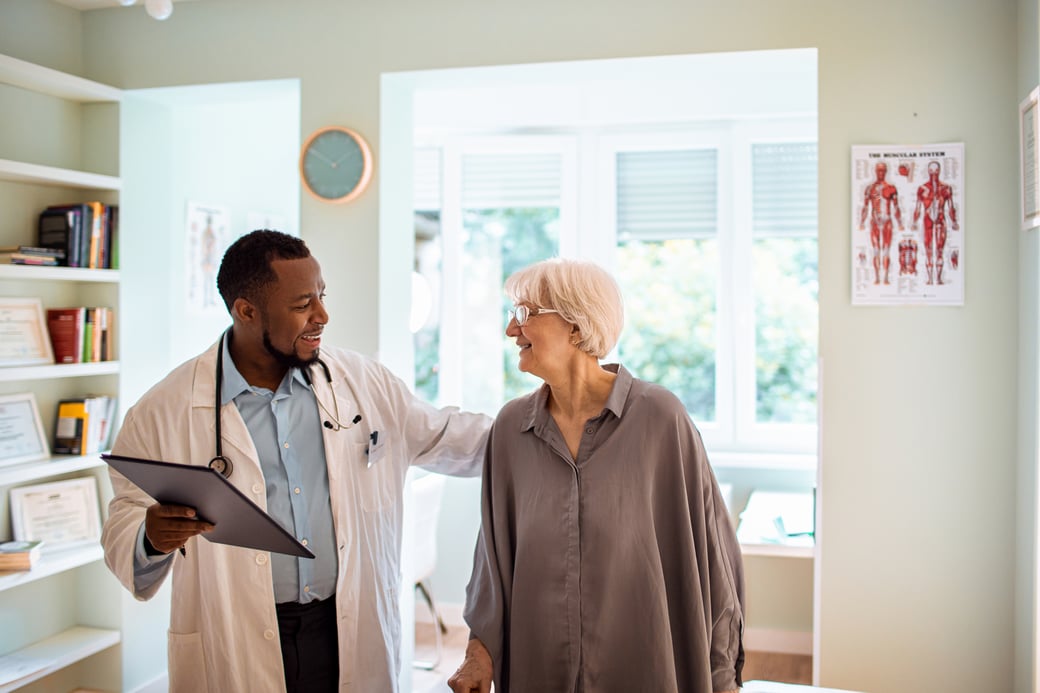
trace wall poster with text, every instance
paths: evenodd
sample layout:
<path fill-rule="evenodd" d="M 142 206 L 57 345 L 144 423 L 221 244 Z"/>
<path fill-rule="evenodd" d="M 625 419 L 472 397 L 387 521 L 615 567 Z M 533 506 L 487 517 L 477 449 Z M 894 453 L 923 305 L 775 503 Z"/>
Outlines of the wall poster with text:
<path fill-rule="evenodd" d="M 964 177 L 964 143 L 943 143 L 923 145 L 859 145 L 851 147 L 852 221 L 851 227 L 852 305 L 964 305 L 965 228 L 963 223 Z"/>

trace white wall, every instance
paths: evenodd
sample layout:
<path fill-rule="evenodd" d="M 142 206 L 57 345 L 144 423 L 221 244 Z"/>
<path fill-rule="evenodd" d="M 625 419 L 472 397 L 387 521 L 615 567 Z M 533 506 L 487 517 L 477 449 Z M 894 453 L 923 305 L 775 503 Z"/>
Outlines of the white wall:
<path fill-rule="evenodd" d="M 1015 580 L 1029 579 L 1016 561 L 1015 521 L 1033 514 L 1034 496 L 1016 516 L 1016 477 L 1033 463 L 1018 459 L 1019 305 L 1019 265 L 1022 237 L 1017 228 L 1015 113 L 1019 97 L 1015 35 L 1019 0 L 878 0 L 870 5 L 812 0 L 731 0 L 727 3 L 601 0 L 535 1 L 508 4 L 451 0 L 437 3 L 243 0 L 211 0 L 178 4 L 165 24 L 148 19 L 139 8 L 93 11 L 83 18 L 83 64 L 88 77 L 129 88 L 298 77 L 302 87 L 301 137 L 320 126 L 336 123 L 353 126 L 379 144 L 379 77 L 384 72 L 467 66 L 755 49 L 817 47 L 819 51 L 820 183 L 820 351 L 824 362 L 822 459 L 821 684 L 883 693 L 890 691 L 1025 691 L 1024 677 L 1015 675 Z M 854 308 L 850 305 L 848 161 L 851 144 L 966 142 L 966 304 L 959 308 Z M 330 339 L 370 354 L 385 347 L 379 340 L 393 336 L 374 294 L 410 269 L 411 252 L 379 246 L 379 185 L 354 205 L 339 207 L 303 200 L 300 232 L 325 263 L 336 261 L 341 271 L 330 280 L 330 294 L 363 297 L 333 316 Z M 39 0 L 7 0 L 0 8 L 0 25 L 29 13 L 17 32 L 0 28 L 0 51 L 32 60 L 48 54 L 14 34 L 37 31 L 51 10 L 26 10 Z M 407 314 L 395 310 L 392 319 L 403 324 Z M 1021 425 L 1035 428 L 1035 415 Z"/>

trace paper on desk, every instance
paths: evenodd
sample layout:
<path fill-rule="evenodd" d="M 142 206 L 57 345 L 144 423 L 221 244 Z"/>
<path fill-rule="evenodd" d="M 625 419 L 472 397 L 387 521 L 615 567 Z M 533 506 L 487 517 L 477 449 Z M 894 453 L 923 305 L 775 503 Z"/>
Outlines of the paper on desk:
<path fill-rule="evenodd" d="M 753 544 L 757 543 L 778 544 L 790 546 L 813 546 L 814 518 L 813 493 L 753 491 L 745 508 L 741 514 L 737 533 L 739 542 Z"/>

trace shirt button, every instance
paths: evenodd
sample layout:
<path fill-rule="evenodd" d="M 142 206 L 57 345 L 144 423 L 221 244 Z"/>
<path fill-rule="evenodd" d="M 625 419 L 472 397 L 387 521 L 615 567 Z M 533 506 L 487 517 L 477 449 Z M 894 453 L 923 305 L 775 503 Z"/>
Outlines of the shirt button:
<path fill-rule="evenodd" d="M 262 492 L 263 490 L 263 486 L 259 483 L 254 483 L 252 487 L 252 489 L 253 493 L 258 494 Z"/>
<path fill-rule="evenodd" d="M 301 493 L 301 489 L 298 487 L 294 488 L 294 494 L 299 494 Z"/>
<path fill-rule="evenodd" d="M 305 593 L 309 593 L 310 589 L 309 584 L 308 586 L 304 586 L 303 592 L 304 591 Z"/>
<path fill-rule="evenodd" d="M 268 561 L 268 557 L 266 553 L 261 553 L 257 555 L 255 560 L 257 565 L 266 565 Z"/>
<path fill-rule="evenodd" d="M 593 428 L 590 427 L 585 429 L 585 433 L 588 434 L 592 434 L 593 432 Z"/>
<path fill-rule="evenodd" d="M 308 540 L 306 539 L 302 539 L 301 542 L 303 546 L 307 546 L 308 544 Z"/>
<path fill-rule="evenodd" d="M 284 448 L 287 449 L 289 448 L 289 443 L 287 442 L 286 441 L 283 445 Z"/>
<path fill-rule="evenodd" d="M 264 631 L 264 638 L 267 640 L 272 640 L 275 638 L 275 634 L 273 630 L 269 629 L 268 629 Z"/>

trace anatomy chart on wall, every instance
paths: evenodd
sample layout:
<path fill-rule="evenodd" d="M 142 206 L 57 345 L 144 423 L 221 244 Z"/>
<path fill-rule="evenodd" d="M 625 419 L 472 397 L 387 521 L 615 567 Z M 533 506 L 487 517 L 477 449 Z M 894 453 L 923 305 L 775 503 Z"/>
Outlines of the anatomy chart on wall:
<path fill-rule="evenodd" d="M 218 267 L 228 242 L 230 214 L 224 207 L 201 204 L 189 201 L 187 205 L 186 226 L 186 249 L 187 311 L 191 313 L 203 313 L 226 310 L 217 292 L 216 277 Z"/>
<path fill-rule="evenodd" d="M 922 145 L 858 145 L 852 147 L 851 167 L 852 223 L 852 301 L 854 305 L 964 305 L 965 228 L 963 223 L 964 177 L 964 143 L 943 143 Z"/>

